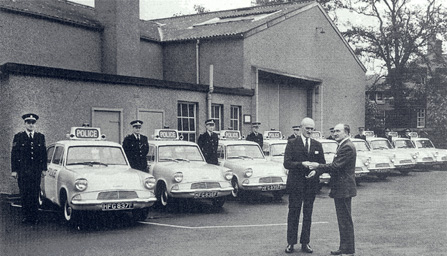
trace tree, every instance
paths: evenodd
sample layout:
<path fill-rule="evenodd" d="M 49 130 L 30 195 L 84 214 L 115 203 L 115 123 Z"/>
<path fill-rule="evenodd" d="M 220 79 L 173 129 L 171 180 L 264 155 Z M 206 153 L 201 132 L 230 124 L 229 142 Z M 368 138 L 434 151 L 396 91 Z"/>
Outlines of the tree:
<path fill-rule="evenodd" d="M 377 26 L 365 25 L 353 25 L 343 33 L 346 38 L 354 47 L 356 53 L 366 58 L 378 59 L 383 61 L 383 66 L 387 73 L 387 81 L 392 87 L 392 92 L 395 106 L 402 106 L 405 101 L 405 96 L 406 88 L 404 83 L 407 73 L 409 63 L 418 58 L 426 60 L 426 51 L 428 46 L 432 39 L 442 35 L 446 39 L 447 23 L 447 13 L 445 8 L 442 4 L 438 4 L 436 0 L 428 0 L 424 1 L 424 5 L 413 5 L 410 0 L 355 0 L 351 2 L 346 2 L 345 8 L 361 16 L 367 17 L 376 22 Z"/>
<path fill-rule="evenodd" d="M 208 10 L 203 6 L 199 5 L 194 5 L 194 9 L 197 14 L 200 14 L 205 13 L 210 11 Z"/>

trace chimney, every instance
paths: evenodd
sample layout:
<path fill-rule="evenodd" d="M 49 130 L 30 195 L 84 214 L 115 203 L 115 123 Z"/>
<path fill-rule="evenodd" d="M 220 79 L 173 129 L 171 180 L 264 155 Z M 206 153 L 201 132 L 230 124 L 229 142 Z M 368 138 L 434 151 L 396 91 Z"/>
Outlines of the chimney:
<path fill-rule="evenodd" d="M 139 24 L 140 20 L 139 15 L 139 0 L 95 0 L 95 7 L 97 14 L 99 20 L 104 27 L 102 38 L 102 72 L 112 74 L 130 76 L 140 76 L 140 37 Z"/>

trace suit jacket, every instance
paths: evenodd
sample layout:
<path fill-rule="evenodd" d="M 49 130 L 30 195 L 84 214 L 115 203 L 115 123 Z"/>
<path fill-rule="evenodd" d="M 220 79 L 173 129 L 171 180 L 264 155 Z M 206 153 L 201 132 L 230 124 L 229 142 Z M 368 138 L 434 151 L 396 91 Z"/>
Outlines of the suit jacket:
<path fill-rule="evenodd" d="M 214 164 L 218 165 L 218 158 L 217 151 L 219 139 L 217 134 L 213 132 L 210 137 L 209 132 L 204 132 L 206 133 L 201 134 L 198 139 L 198 143 L 197 143 L 203 154 L 207 163 Z"/>
<path fill-rule="evenodd" d="M 256 136 L 254 132 L 253 132 L 248 135 L 247 136 L 246 140 L 249 141 L 251 141 L 255 142 L 259 144 L 262 149 L 263 145 L 263 135 L 261 133 L 257 133 L 257 134 Z"/>
<path fill-rule="evenodd" d="M 356 196 L 355 168 L 356 158 L 356 150 L 353 144 L 349 138 L 339 146 L 335 156 L 331 164 L 320 165 L 317 169 L 317 175 L 321 175 L 323 173 L 329 173 L 331 176 L 330 182 L 331 190 L 329 196 L 333 198 L 343 198 L 352 197 Z"/>
<path fill-rule="evenodd" d="M 285 150 L 284 163 L 284 167 L 289 170 L 286 189 L 288 193 L 299 191 L 311 195 L 315 195 L 318 191 L 319 177 L 316 176 L 310 179 L 306 179 L 305 176 L 311 171 L 302 165 L 302 162 L 306 161 L 317 162 L 321 164 L 325 164 L 324 152 L 321 143 L 313 139 L 310 139 L 310 147 L 309 154 L 307 151 L 300 136 L 297 138 L 288 140 L 288 142 Z"/>
<path fill-rule="evenodd" d="M 131 135 L 126 136 L 123 142 L 123 148 L 129 161 L 131 167 L 143 171 L 147 172 L 147 159 L 146 157 L 148 153 L 149 149 L 148 140 L 147 136 L 140 134 L 140 140 L 137 140 L 134 134 L 129 134 Z"/>
<path fill-rule="evenodd" d="M 18 133 L 14 136 L 12 149 L 11 154 L 11 168 L 12 172 L 17 172 L 19 176 L 23 175 L 30 176 L 34 176 L 40 178 L 42 171 L 47 170 L 47 155 L 45 141 L 45 137 L 42 133 L 34 132 L 33 139 L 30 138 L 26 131 Z"/>

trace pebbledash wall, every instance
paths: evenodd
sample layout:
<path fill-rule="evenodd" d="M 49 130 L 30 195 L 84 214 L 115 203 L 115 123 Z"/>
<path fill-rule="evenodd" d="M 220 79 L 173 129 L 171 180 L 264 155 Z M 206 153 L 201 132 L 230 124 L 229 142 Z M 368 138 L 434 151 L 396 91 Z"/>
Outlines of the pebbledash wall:
<path fill-rule="evenodd" d="M 182 102 L 191 102 L 196 104 L 197 108 L 196 124 L 203 133 L 204 122 L 207 118 L 207 85 L 167 82 L 159 80 L 67 70 L 19 64 L 7 63 L 0 67 L 1 72 L 0 87 L 0 120 L 9 120 L 0 123 L 0 128 L 2 132 L 0 149 L 0 192 L 17 193 L 16 183 L 10 176 L 10 153 L 14 134 L 24 130 L 24 124 L 20 114 L 31 112 L 38 114 L 40 118 L 37 123 L 37 130 L 45 134 L 47 145 L 66 138 L 71 127 L 78 126 L 85 122 L 95 124 L 95 118 L 92 113 L 94 109 L 109 110 L 119 110 L 122 117 L 121 121 L 122 132 L 118 142 L 122 142 L 123 137 L 131 132 L 130 122 L 138 117 L 138 111 L 142 109 L 163 109 L 165 125 L 173 128 L 177 128 L 177 103 Z M 251 90 L 237 93 L 226 88 L 217 87 L 214 96 L 216 102 L 225 103 L 225 107 L 238 104 L 244 112 L 251 112 L 251 98 L 253 94 Z M 231 123 L 227 114 L 224 118 L 224 123 Z"/>

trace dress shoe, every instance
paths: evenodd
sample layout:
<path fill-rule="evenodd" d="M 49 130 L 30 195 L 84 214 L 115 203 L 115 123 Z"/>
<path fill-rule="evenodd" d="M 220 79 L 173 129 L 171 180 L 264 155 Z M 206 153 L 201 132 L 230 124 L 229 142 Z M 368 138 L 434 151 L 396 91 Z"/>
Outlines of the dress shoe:
<path fill-rule="evenodd" d="M 331 251 L 330 254 L 333 255 L 342 255 L 342 251 L 341 250 L 337 250 L 335 251 Z"/>
<path fill-rule="evenodd" d="M 301 251 L 308 253 L 312 253 L 313 251 L 313 249 L 311 248 L 309 244 L 302 244 L 301 249 Z"/>
<path fill-rule="evenodd" d="M 285 250 L 286 253 L 292 253 L 294 250 L 294 245 L 288 245 Z"/>

